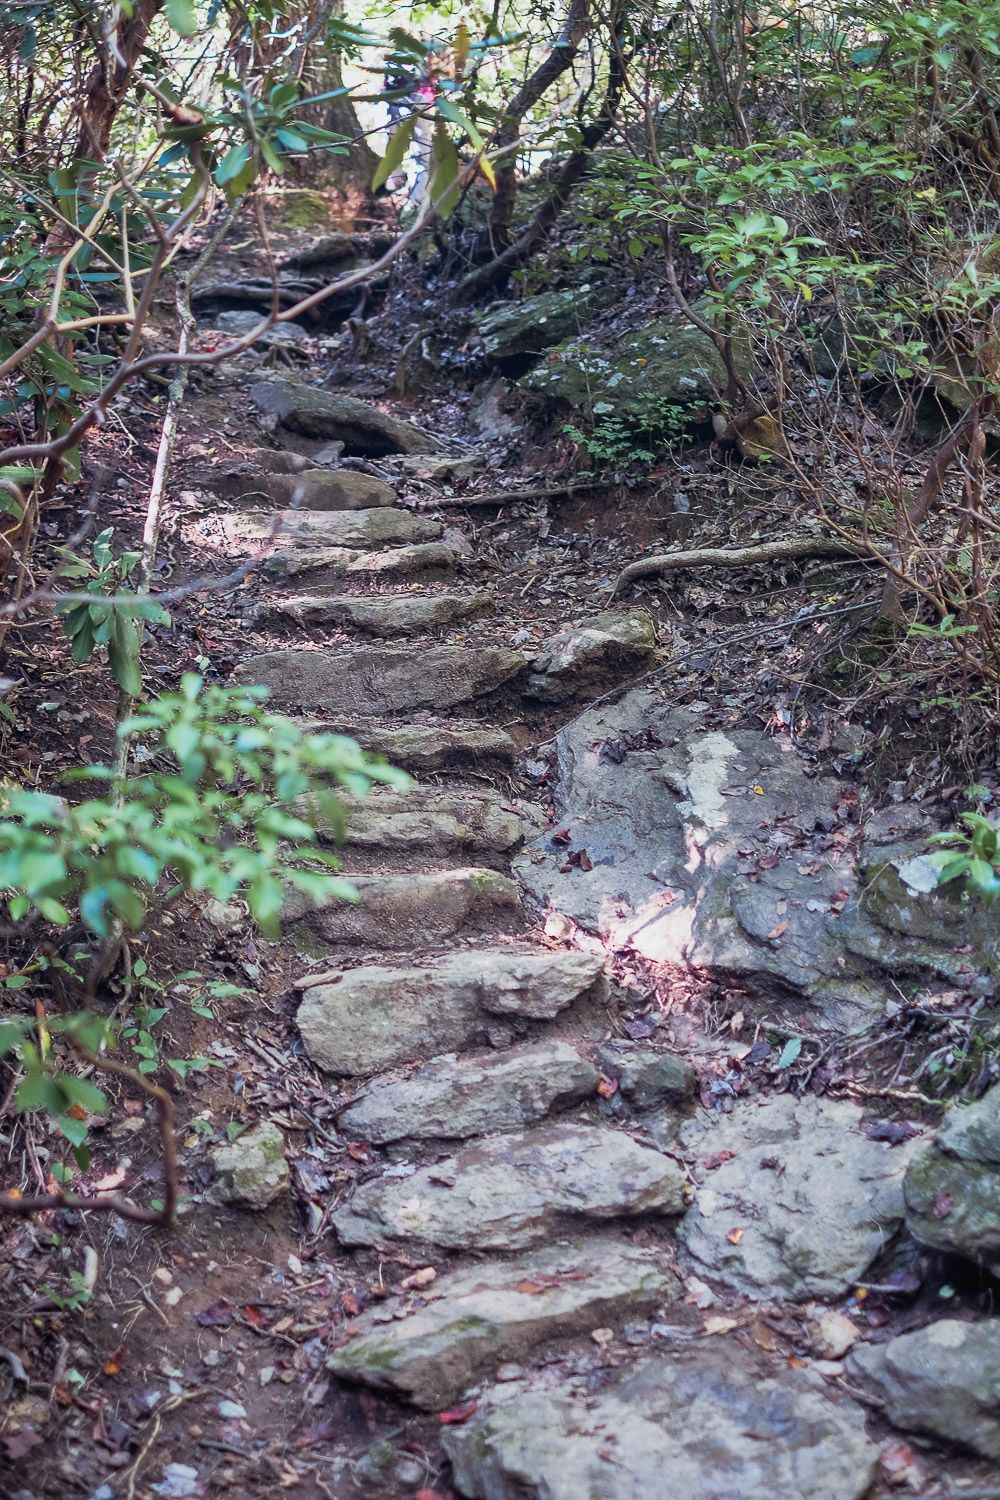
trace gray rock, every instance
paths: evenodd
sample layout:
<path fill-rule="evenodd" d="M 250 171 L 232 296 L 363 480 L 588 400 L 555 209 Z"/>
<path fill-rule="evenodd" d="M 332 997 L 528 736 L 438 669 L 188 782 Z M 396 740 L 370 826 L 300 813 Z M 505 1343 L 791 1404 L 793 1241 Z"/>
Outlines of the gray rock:
<path fill-rule="evenodd" d="M 349 453 L 376 456 L 394 453 L 434 453 L 439 446 L 428 435 L 409 423 L 393 417 L 354 397 L 330 392 L 289 379 L 274 379 L 254 384 L 250 390 L 250 398 L 260 411 L 291 431 L 311 438 L 341 440 Z"/>
<path fill-rule="evenodd" d="M 493 799 L 462 792 L 443 794 L 416 789 L 403 796 L 374 791 L 359 803 L 349 805 L 343 841 L 347 846 L 441 853 L 455 853 L 472 849 L 499 853 L 511 850 L 524 841 L 525 821 L 518 813 L 503 808 Z M 532 822 L 536 828 L 544 821 L 537 810 Z"/>
<path fill-rule="evenodd" d="M 655 652 L 655 631 L 651 617 L 643 610 L 627 612 L 606 611 L 556 635 L 533 662 L 534 669 L 526 684 L 526 692 L 533 697 L 555 700 L 621 680 L 625 676 L 634 675 L 650 665 Z"/>
<path fill-rule="evenodd" d="M 470 701 L 501 686 L 522 669 L 525 659 L 520 653 L 502 648 L 441 645 L 423 649 L 364 647 L 341 651 L 283 650 L 249 658 L 237 670 L 241 681 L 261 683 L 272 688 L 274 702 L 280 706 L 335 713 L 385 714 L 421 708 L 444 708 Z"/>
<path fill-rule="evenodd" d="M 862 1111 L 851 1104 L 824 1099 L 779 1095 L 757 1102 L 738 1102 L 730 1115 L 708 1122 L 692 1121 L 680 1131 L 682 1146 L 702 1161 L 730 1151 L 733 1156 L 705 1174 L 693 1207 L 678 1231 L 687 1253 L 700 1271 L 753 1297 L 834 1298 L 847 1292 L 891 1241 L 903 1223 L 902 1177 L 916 1142 L 893 1147 L 861 1134 Z"/>
<path fill-rule="evenodd" d="M 361 1076 L 454 1049 L 485 1043 L 497 1017 L 529 1022 L 550 1020 L 581 999 L 604 1000 L 608 990 L 601 957 L 570 952 L 485 950 L 448 953 L 426 967 L 369 966 L 312 977 L 298 1012 L 298 1026 L 309 1058 L 320 1067 L 335 1074 Z"/>
<path fill-rule="evenodd" d="M 289 935 L 304 952 L 321 956 L 331 944 L 397 950 L 445 942 L 468 928 L 480 932 L 504 927 L 521 914 L 518 888 L 507 878 L 490 869 L 460 868 L 419 874 L 358 876 L 351 879 L 361 898 L 356 905 L 337 899 L 326 905 L 314 906 L 296 892 L 288 898 L 283 915 L 290 926 Z"/>
<path fill-rule="evenodd" d="M 360 510 L 295 510 L 283 512 L 275 532 L 275 515 L 265 512 L 241 511 L 221 518 L 222 529 L 231 546 L 244 550 L 272 537 L 281 547 L 310 549 L 325 548 L 368 549 L 396 543 L 426 542 L 439 537 L 443 529 L 440 523 L 395 507 L 378 507 Z"/>
<path fill-rule="evenodd" d="M 885 1415 L 898 1427 L 950 1440 L 994 1460 L 1000 1460 L 1000 1319 L 975 1323 L 943 1319 L 884 1343 L 857 1348 L 848 1359 L 849 1375 L 870 1387 L 885 1404 Z"/>
<path fill-rule="evenodd" d="M 615 948 L 630 946 L 647 960 L 668 965 L 687 964 L 722 979 L 737 977 L 794 1027 L 797 1009 L 810 1023 L 835 1029 L 855 1024 L 886 998 L 882 979 L 846 953 L 839 923 L 845 902 L 858 888 L 851 848 L 838 844 L 814 859 L 810 847 L 817 829 L 836 827 L 847 784 L 834 778 L 810 777 L 802 762 L 771 737 L 754 730 L 707 730 L 697 713 L 668 706 L 655 692 L 636 688 L 617 703 L 582 713 L 557 735 L 556 827 L 569 830 L 572 850 L 587 850 L 589 871 L 567 861 L 567 847 L 546 837 L 528 846 L 516 863 L 518 877 L 538 906 L 561 914 Z"/>
<path fill-rule="evenodd" d="M 588 422 L 611 416 L 626 422 L 638 432 L 663 426 L 663 408 L 668 402 L 679 409 L 679 418 L 703 419 L 717 403 L 727 381 L 726 367 L 711 337 L 685 320 L 682 314 L 672 314 L 617 337 L 613 348 L 605 348 L 586 335 L 560 343 L 549 357 L 520 379 L 519 385 L 545 399 L 578 410 Z"/>
<path fill-rule="evenodd" d="M 416 772 L 438 770 L 453 764 L 477 764 L 495 761 L 512 762 L 517 752 L 516 742 L 503 731 L 490 726 L 451 724 L 375 725 L 344 721 L 336 726 L 317 726 L 334 728 L 355 738 L 362 747 L 383 755 L 392 763 Z"/>
<path fill-rule="evenodd" d="M 484 592 L 381 595 L 366 596 L 319 592 L 267 603 L 261 613 L 284 615 L 301 624 L 319 624 L 351 627 L 382 637 L 415 634 L 441 627 L 483 612 L 492 606 L 492 596 Z"/>
<path fill-rule="evenodd" d="M 613 1240 L 599 1239 L 587 1244 L 551 1247 L 498 1264 L 487 1264 L 443 1275 L 418 1295 L 400 1296 L 353 1321 L 358 1333 L 332 1355 L 327 1365 L 338 1377 L 402 1395 L 426 1408 L 439 1409 L 456 1401 L 469 1386 L 506 1361 L 524 1359 L 543 1342 L 612 1325 L 677 1296 L 679 1282 L 657 1254 Z"/>
<path fill-rule="evenodd" d="M 493 1053 L 442 1058 L 424 1065 L 403 1080 L 384 1082 L 378 1080 L 338 1116 L 338 1128 L 346 1135 L 379 1144 L 406 1139 L 455 1139 L 514 1129 L 541 1120 L 551 1112 L 577 1102 L 593 1092 L 599 1080 L 599 1072 L 570 1045 L 559 1041 L 542 1041 Z"/>
<path fill-rule="evenodd" d="M 248 309 L 233 309 L 216 312 L 210 319 L 211 324 L 220 331 L 235 338 L 242 338 L 260 326 L 264 315 Z M 302 325 L 293 321 L 275 324 L 257 340 L 256 346 L 264 349 L 292 345 L 309 339 L 310 334 Z"/>
<path fill-rule="evenodd" d="M 685 1104 L 694 1096 L 697 1081 L 694 1070 L 686 1060 L 676 1054 L 652 1052 L 645 1044 L 616 1042 L 604 1045 L 599 1049 L 597 1060 L 606 1075 L 618 1081 L 622 1093 L 638 1108 L 643 1109 L 665 1104 Z"/>
<path fill-rule="evenodd" d="M 863 1500 L 876 1474 L 877 1448 L 866 1436 L 863 1411 L 851 1401 L 830 1399 L 807 1371 L 782 1370 L 766 1376 L 738 1346 L 719 1347 L 717 1339 L 708 1347 L 631 1361 L 594 1391 L 566 1389 L 565 1378 L 547 1390 L 542 1376 L 529 1385 L 500 1385 L 467 1423 L 446 1429 L 442 1441 L 454 1466 L 456 1486 L 463 1495 L 481 1500 L 663 1500 L 664 1495 L 690 1500 Z"/>
<path fill-rule="evenodd" d="M 209 472 L 205 480 L 206 487 L 224 499 L 253 501 L 259 506 L 265 498 L 280 507 L 298 506 L 303 511 L 359 511 L 396 506 L 397 496 L 393 487 L 377 477 L 345 469 L 335 470 L 304 467 L 285 471 L 255 470 L 249 463 Z"/>
<path fill-rule="evenodd" d="M 585 284 L 563 290 L 543 292 L 514 302 L 503 302 L 486 308 L 478 319 L 478 331 L 483 343 L 483 353 L 490 362 L 501 366 L 512 360 L 539 354 L 566 339 L 579 333 L 584 321 L 600 299 L 600 289 Z"/>
<path fill-rule="evenodd" d="M 217 1147 L 213 1153 L 217 1179 L 207 1194 L 211 1201 L 256 1209 L 265 1209 L 288 1187 L 289 1174 L 284 1152 L 284 1140 L 280 1128 L 268 1121 L 263 1121 L 247 1130 L 228 1145 Z"/>
<path fill-rule="evenodd" d="M 937 1249 L 958 1253 L 1000 1275 L 1000 1085 L 995 1085 L 978 1102 L 949 1109 L 931 1144 L 917 1156 L 907 1171 L 904 1186 L 907 1226 L 917 1239 Z"/>
<path fill-rule="evenodd" d="M 378 1179 L 363 1186 L 331 1219 L 343 1245 L 423 1242 L 451 1249 L 519 1250 L 547 1241 L 584 1222 L 655 1213 L 677 1215 L 685 1210 L 684 1176 L 671 1161 L 620 1132 L 581 1125 L 552 1124 L 518 1134 L 489 1137 L 403 1179 Z"/>
<path fill-rule="evenodd" d="M 266 574 L 279 577 L 293 577 L 308 573 L 323 572 L 347 576 L 362 575 L 369 579 L 394 581 L 401 578 L 435 579 L 457 565 L 458 559 L 450 546 L 436 542 L 407 545 L 374 552 L 361 552 L 345 548 L 305 545 L 300 542 L 295 546 L 280 548 L 266 557 L 263 564 Z"/>

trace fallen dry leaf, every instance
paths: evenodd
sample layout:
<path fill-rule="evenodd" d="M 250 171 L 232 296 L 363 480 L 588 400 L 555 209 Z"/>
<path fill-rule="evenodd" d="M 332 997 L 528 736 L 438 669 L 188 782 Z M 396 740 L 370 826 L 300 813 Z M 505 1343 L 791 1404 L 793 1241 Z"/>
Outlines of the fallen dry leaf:
<path fill-rule="evenodd" d="M 744 1229 L 740 1227 L 735 1227 L 727 1233 L 726 1238 L 729 1243 L 733 1245 L 739 1245 L 744 1235 Z"/>
<path fill-rule="evenodd" d="M 432 1267 L 424 1267 L 414 1272 L 403 1280 L 400 1285 L 403 1290 L 415 1290 L 423 1288 L 434 1282 L 437 1276 L 437 1270 Z"/>
<path fill-rule="evenodd" d="M 478 1400 L 470 1400 L 470 1401 L 439 1414 L 438 1420 L 443 1425 L 457 1425 L 465 1422 L 475 1413 L 478 1407 Z"/>
<path fill-rule="evenodd" d="M 707 1318 L 703 1325 L 703 1332 L 710 1336 L 726 1334 L 739 1326 L 739 1319 L 718 1315 Z"/>
<path fill-rule="evenodd" d="M 844 1314 L 828 1308 L 818 1313 L 811 1323 L 813 1349 L 824 1358 L 830 1360 L 839 1360 L 859 1339 L 859 1331 L 853 1320 Z"/>

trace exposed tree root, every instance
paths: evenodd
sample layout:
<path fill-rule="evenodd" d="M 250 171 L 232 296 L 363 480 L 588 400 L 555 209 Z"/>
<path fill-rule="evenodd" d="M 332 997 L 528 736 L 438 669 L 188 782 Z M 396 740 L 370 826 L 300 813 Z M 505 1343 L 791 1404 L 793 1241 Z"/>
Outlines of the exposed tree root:
<path fill-rule="evenodd" d="M 880 555 L 874 548 L 834 538 L 802 536 L 734 548 L 702 548 L 658 554 L 638 560 L 624 568 L 617 578 L 608 599 L 614 599 L 624 587 L 640 578 L 667 574 L 673 571 L 701 567 L 745 567 L 782 559 L 806 557 L 849 556 L 879 560 Z"/>

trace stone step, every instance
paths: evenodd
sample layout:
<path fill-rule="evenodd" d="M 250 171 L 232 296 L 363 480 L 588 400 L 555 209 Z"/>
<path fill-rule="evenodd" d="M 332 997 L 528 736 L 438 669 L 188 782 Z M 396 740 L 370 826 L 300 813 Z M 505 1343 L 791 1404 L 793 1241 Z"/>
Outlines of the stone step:
<path fill-rule="evenodd" d="M 357 904 L 336 900 L 327 905 L 313 906 L 297 892 L 288 898 L 284 912 L 289 937 L 305 952 L 320 955 L 334 945 L 405 950 L 446 942 L 465 930 L 484 931 L 501 929 L 521 914 L 520 893 L 514 882 L 490 869 L 470 867 L 417 874 L 391 875 L 363 875 L 351 878 L 361 898 Z"/>
<path fill-rule="evenodd" d="M 218 518 L 231 549 L 246 550 L 273 536 L 278 544 L 286 549 L 369 549 L 397 543 L 417 543 L 431 541 L 441 536 L 443 528 L 440 523 L 398 507 L 387 506 L 355 510 L 289 510 L 281 513 L 275 533 L 275 514 L 261 511 L 239 511 Z"/>
<path fill-rule="evenodd" d="M 519 1250 L 556 1238 L 584 1222 L 650 1214 L 681 1215 L 686 1205 L 683 1173 L 660 1152 L 641 1146 L 621 1132 L 592 1126 L 555 1124 L 516 1134 L 487 1138 L 406 1177 L 382 1178 L 365 1184 L 333 1216 L 334 1227 L 343 1245 L 428 1244 L 450 1249 Z"/>
<path fill-rule="evenodd" d="M 497 1052 L 444 1058 L 426 1064 L 407 1077 L 389 1081 L 377 1080 L 338 1115 L 338 1128 L 345 1135 L 380 1145 L 407 1139 L 460 1139 L 532 1125 L 554 1111 L 575 1103 L 592 1094 L 602 1075 L 568 1043 L 546 1040 Z"/>
<path fill-rule="evenodd" d="M 615 1325 L 679 1296 L 679 1281 L 654 1252 L 601 1236 L 588 1243 L 550 1247 L 498 1264 L 486 1264 L 442 1275 L 417 1294 L 397 1296 L 351 1321 L 352 1338 L 329 1357 L 328 1368 L 340 1378 L 406 1397 L 422 1407 L 439 1410 L 456 1402 L 466 1389 L 503 1362 L 523 1360 L 545 1341 Z"/>
<path fill-rule="evenodd" d="M 451 548 L 440 542 L 411 544 L 378 551 L 365 551 L 341 547 L 309 546 L 299 543 L 290 547 L 283 547 L 268 555 L 263 564 L 265 573 L 275 577 L 290 577 L 319 572 L 392 581 L 403 578 L 416 578 L 430 581 L 439 578 L 459 565 L 459 559 Z"/>
<path fill-rule="evenodd" d="M 330 512 L 357 511 L 396 506 L 396 490 L 390 485 L 377 477 L 344 469 L 296 468 L 287 472 L 274 472 L 246 463 L 211 471 L 205 477 L 205 486 L 221 498 L 235 501 L 254 500 L 259 507 L 264 500 L 281 507 L 297 506 L 302 511 Z"/>
<path fill-rule="evenodd" d="M 417 788 L 404 795 L 373 790 L 363 801 L 349 804 L 342 842 L 349 847 L 424 852 L 440 855 L 470 849 L 501 853 L 517 848 L 527 835 L 537 832 L 545 822 L 540 809 L 527 810 L 525 815 L 499 805 L 495 799 L 462 792 L 444 794 Z"/>
<path fill-rule="evenodd" d="M 276 424 L 308 438 L 342 440 L 350 453 L 377 456 L 393 453 L 424 454 L 436 452 L 439 446 L 431 437 L 408 422 L 400 420 L 355 397 L 336 393 L 285 378 L 276 378 L 254 384 L 250 390 L 250 398 L 254 405 Z"/>
<path fill-rule="evenodd" d="M 454 1467 L 454 1484 L 460 1495 L 491 1500 L 661 1500 L 666 1495 L 688 1500 L 860 1500 L 869 1494 L 878 1469 L 879 1445 L 866 1435 L 864 1409 L 839 1393 L 828 1393 L 814 1370 L 779 1368 L 762 1372 L 759 1353 L 746 1351 L 733 1341 L 713 1338 L 703 1347 L 684 1347 L 639 1358 L 617 1356 L 619 1368 L 601 1370 L 599 1380 L 553 1380 L 544 1374 L 496 1387 L 466 1422 L 443 1428 L 442 1441 Z"/>
<path fill-rule="evenodd" d="M 352 595 L 318 591 L 267 602 L 257 613 L 257 618 L 277 615 L 286 617 L 302 625 L 316 624 L 348 627 L 382 637 L 417 634 L 483 613 L 494 605 L 492 596 L 483 591 L 469 593 L 447 592 L 424 594 Z"/>
<path fill-rule="evenodd" d="M 356 740 L 363 748 L 383 756 L 392 763 L 418 773 L 438 771 L 446 767 L 475 766 L 495 762 L 512 763 L 518 752 L 517 744 L 507 733 L 491 726 L 473 723 L 401 724 L 344 719 L 329 722 L 316 718 L 301 718 L 300 724 L 318 731 L 344 734 Z"/>
<path fill-rule="evenodd" d="M 500 949 L 449 952 L 421 966 L 367 966 L 318 974 L 299 982 L 304 995 L 296 1020 L 309 1058 L 321 1068 L 337 1075 L 364 1076 L 444 1052 L 494 1041 L 507 1042 L 529 1022 L 549 1021 L 579 1000 L 604 1001 L 608 988 L 601 956 L 540 949 L 528 952 Z"/>
<path fill-rule="evenodd" d="M 423 708 L 448 708 L 496 690 L 525 667 L 524 654 L 504 648 L 440 645 L 424 649 L 381 647 L 361 647 L 340 651 L 283 650 L 248 658 L 238 669 L 239 680 L 264 684 L 272 689 L 274 701 L 278 706 L 333 713 L 388 714 Z"/>

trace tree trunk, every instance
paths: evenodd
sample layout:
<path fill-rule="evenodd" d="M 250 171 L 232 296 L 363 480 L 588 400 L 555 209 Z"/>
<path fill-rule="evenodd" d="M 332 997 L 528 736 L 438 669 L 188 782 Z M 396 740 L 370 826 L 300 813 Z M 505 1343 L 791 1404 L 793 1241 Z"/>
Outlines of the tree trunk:
<path fill-rule="evenodd" d="M 590 26 L 589 0 L 571 0 L 562 32 L 550 51 L 536 70 L 522 85 L 504 113 L 495 139 L 495 149 L 503 154 L 498 156 L 496 164 L 496 191 L 490 221 L 490 234 L 495 251 L 502 251 L 509 246 L 517 189 L 516 145 L 525 116 L 551 86 L 573 63 Z"/>
<path fill-rule="evenodd" d="M 290 175 L 301 185 L 338 190 L 368 201 L 372 196 L 371 183 L 379 158 L 364 138 L 352 101 L 347 94 L 295 111 L 301 118 L 345 138 L 350 144 L 347 156 L 317 149 L 293 163 Z M 320 0 L 319 5 L 310 5 L 305 42 L 298 57 L 292 63 L 292 73 L 301 81 L 306 95 L 321 95 L 344 87 L 340 56 L 328 47 L 326 37 L 329 20 L 343 13 L 343 0 Z"/>
<path fill-rule="evenodd" d="M 152 22 L 162 7 L 164 0 L 136 0 L 130 18 L 120 11 L 113 48 L 109 48 L 103 36 L 99 39 L 97 57 L 86 83 L 79 111 L 79 130 L 73 157 L 73 162 L 102 160 L 109 144 L 114 121 L 132 79 L 134 66 L 147 39 Z"/>

